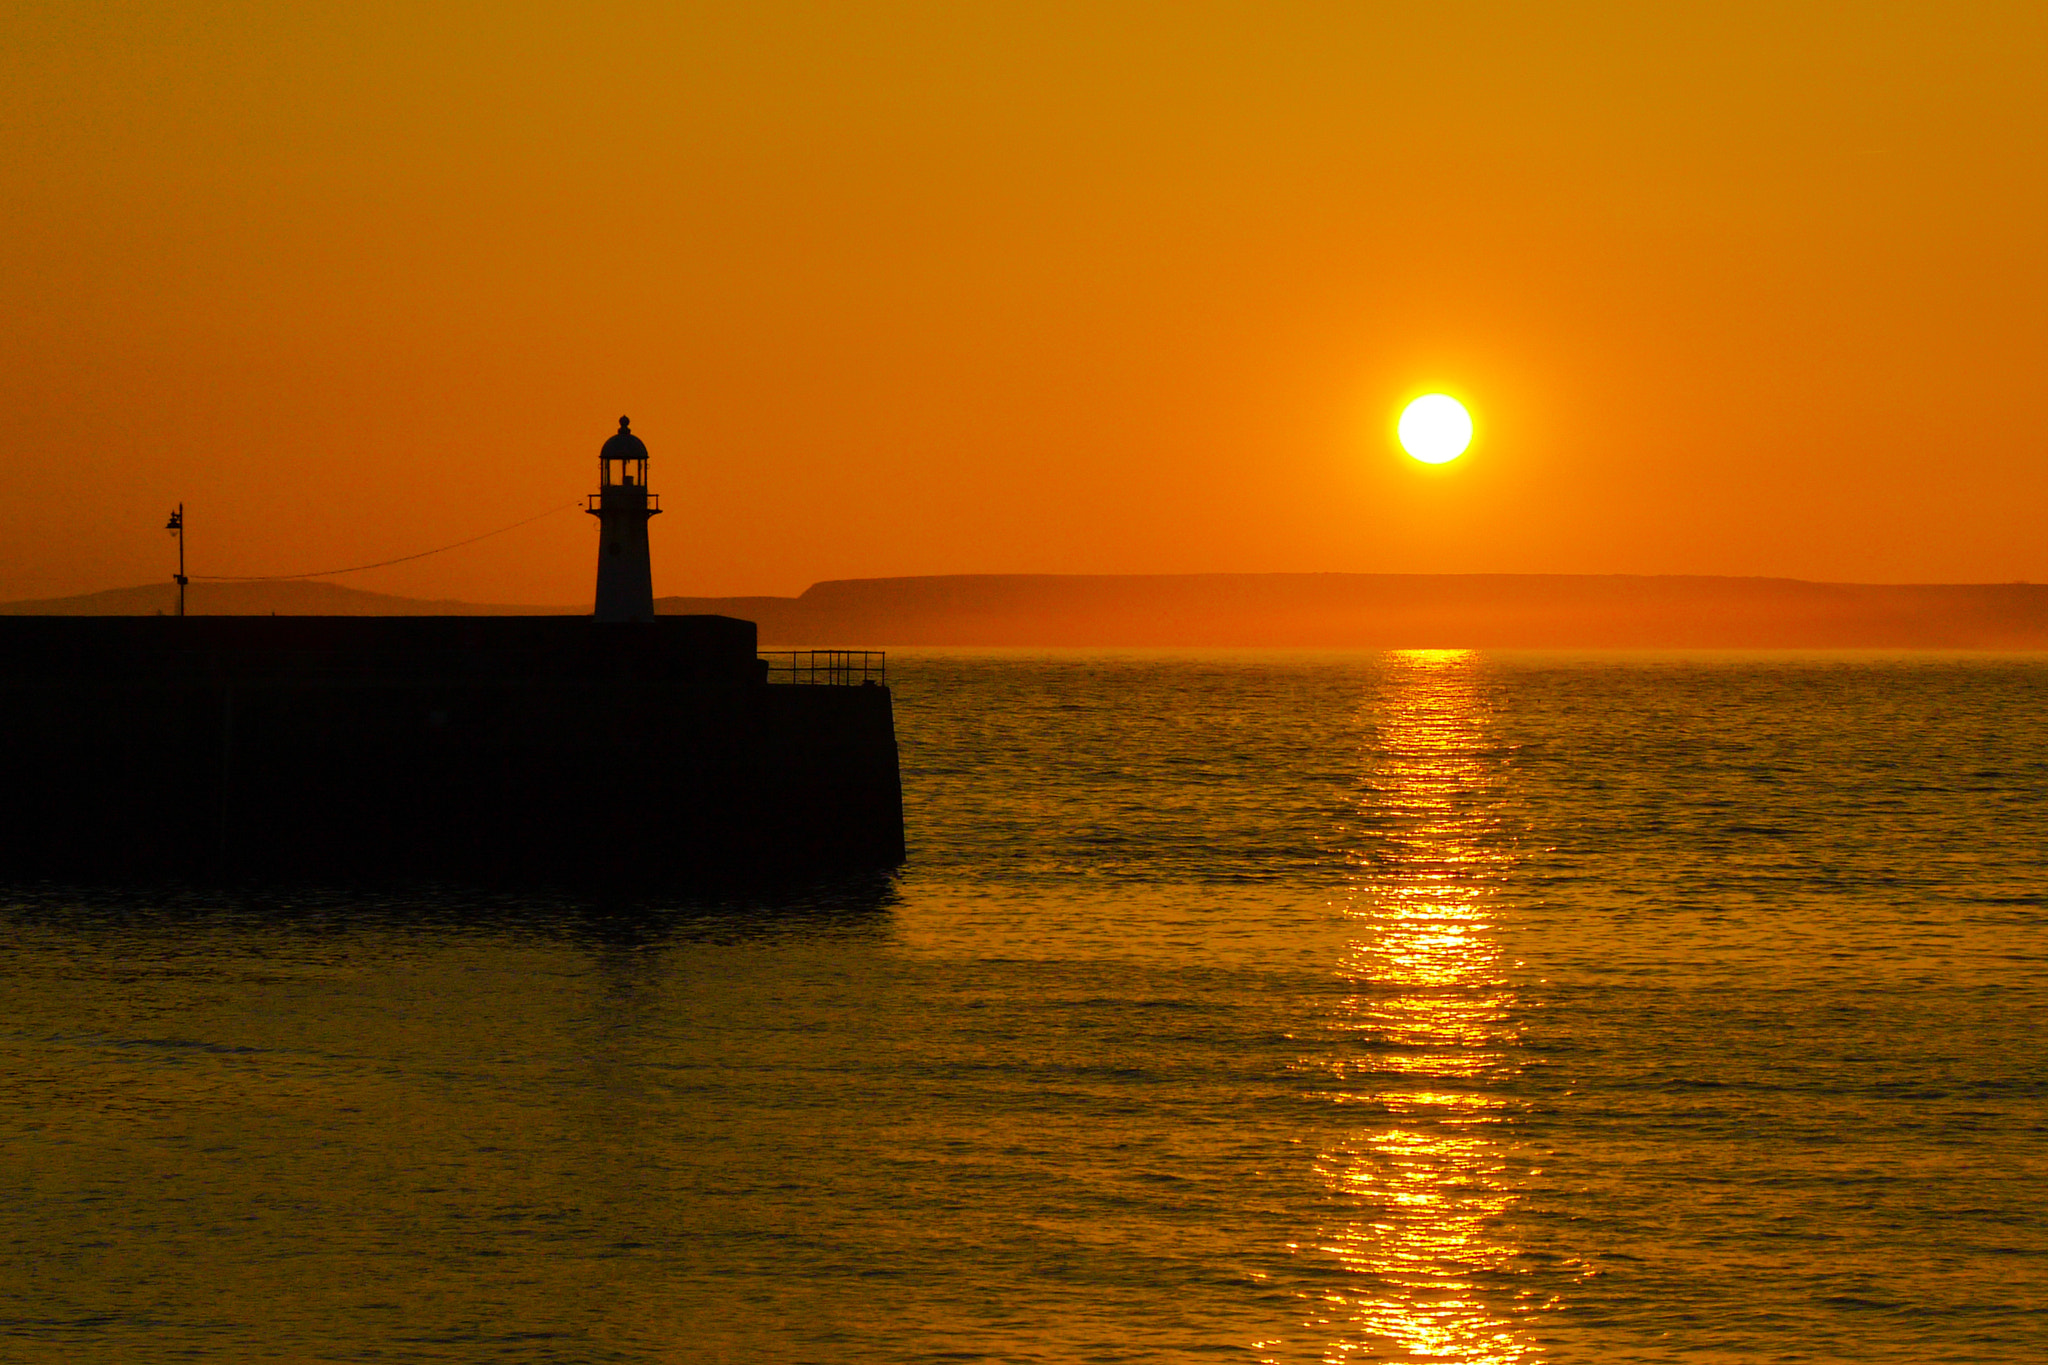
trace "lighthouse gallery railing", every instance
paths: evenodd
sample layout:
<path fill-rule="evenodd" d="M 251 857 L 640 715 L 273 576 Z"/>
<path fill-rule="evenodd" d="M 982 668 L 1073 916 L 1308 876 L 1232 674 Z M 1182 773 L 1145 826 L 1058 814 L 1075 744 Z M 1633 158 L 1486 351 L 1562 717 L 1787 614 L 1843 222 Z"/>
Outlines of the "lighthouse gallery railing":
<path fill-rule="evenodd" d="M 848 686 L 871 684 L 886 685 L 886 654 L 880 651 L 834 650 L 759 651 L 759 658 L 767 664 L 767 679 L 770 683 Z"/>

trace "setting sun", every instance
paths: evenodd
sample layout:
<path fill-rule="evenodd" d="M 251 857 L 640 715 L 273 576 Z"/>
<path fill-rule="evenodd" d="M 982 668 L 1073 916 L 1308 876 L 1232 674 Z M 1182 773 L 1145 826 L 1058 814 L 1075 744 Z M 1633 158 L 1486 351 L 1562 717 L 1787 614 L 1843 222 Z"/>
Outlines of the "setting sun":
<path fill-rule="evenodd" d="M 1398 422 L 1398 439 L 1403 449 L 1416 460 L 1431 464 L 1443 464 L 1455 459 L 1469 447 L 1473 436 L 1473 423 L 1466 409 L 1455 399 L 1443 394 L 1430 394 L 1414 399 L 1404 410 Z"/>

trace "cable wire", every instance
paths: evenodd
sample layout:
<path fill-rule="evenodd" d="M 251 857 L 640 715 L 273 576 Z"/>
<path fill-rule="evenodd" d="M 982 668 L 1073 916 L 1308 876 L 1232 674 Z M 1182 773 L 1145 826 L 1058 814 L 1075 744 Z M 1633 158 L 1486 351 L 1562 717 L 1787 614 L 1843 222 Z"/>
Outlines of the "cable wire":
<path fill-rule="evenodd" d="M 514 530 L 566 510 L 571 510 L 581 505 L 571 502 L 515 523 L 435 549 L 368 564 L 321 571 L 281 575 L 189 575 L 194 581 L 286 581 L 348 574 L 424 558 L 458 548 Z"/>

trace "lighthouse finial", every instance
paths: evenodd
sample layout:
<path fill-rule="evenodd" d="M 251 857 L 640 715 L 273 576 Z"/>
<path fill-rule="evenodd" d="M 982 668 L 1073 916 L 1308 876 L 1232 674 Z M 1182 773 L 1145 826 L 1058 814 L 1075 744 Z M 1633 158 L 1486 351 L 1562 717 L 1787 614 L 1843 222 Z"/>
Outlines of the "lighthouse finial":
<path fill-rule="evenodd" d="M 620 424 L 620 431 L 625 433 L 629 428 L 629 418 L 622 415 L 619 420 Z"/>

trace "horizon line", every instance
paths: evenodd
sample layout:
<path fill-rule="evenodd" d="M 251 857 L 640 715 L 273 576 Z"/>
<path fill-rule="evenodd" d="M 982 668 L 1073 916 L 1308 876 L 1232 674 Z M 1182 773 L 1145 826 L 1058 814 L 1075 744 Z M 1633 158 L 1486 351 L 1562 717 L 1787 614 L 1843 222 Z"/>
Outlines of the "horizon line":
<path fill-rule="evenodd" d="M 2033 580 L 1866 580 L 1810 578 L 1764 573 L 1705 573 L 1620 571 L 1580 572 L 1502 570 L 1409 571 L 1405 570 L 1207 570 L 1147 572 L 985 571 L 831 577 L 816 579 L 796 594 L 765 592 L 669 592 L 657 594 L 657 600 L 726 600 L 765 599 L 797 601 L 816 588 L 834 584 L 999 579 L 1048 580 L 1177 580 L 1263 578 L 1606 580 L 1620 579 L 1797 584 L 1818 587 L 1886 588 L 1999 588 L 2048 586 Z M 420 602 L 454 602 L 482 606 L 533 606 L 561 610 L 579 610 L 580 602 L 507 602 L 434 594 L 391 592 L 331 582 L 318 578 L 208 582 L 208 591 L 248 591 L 267 587 L 291 591 L 322 587 L 348 594 Z M 170 589 L 169 579 L 161 583 L 149 582 L 30 597 L 0 599 L 0 608 L 58 602 L 116 594 Z"/>

